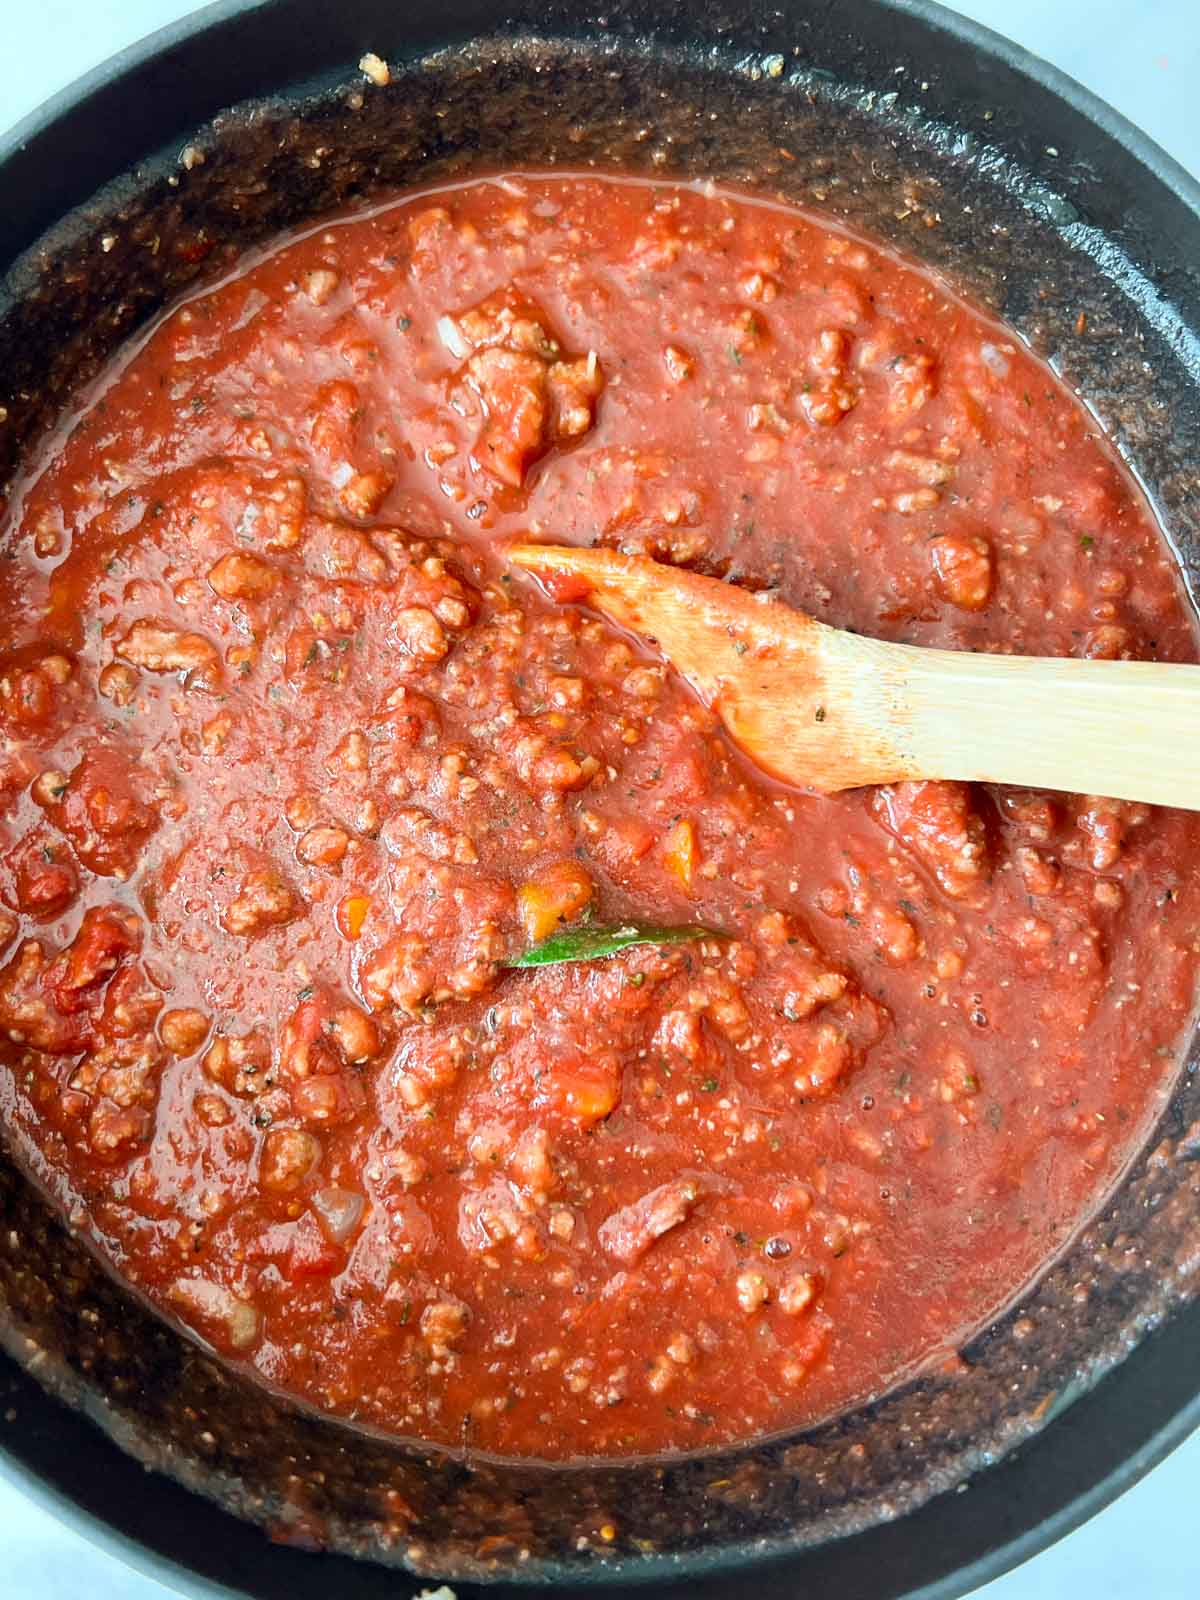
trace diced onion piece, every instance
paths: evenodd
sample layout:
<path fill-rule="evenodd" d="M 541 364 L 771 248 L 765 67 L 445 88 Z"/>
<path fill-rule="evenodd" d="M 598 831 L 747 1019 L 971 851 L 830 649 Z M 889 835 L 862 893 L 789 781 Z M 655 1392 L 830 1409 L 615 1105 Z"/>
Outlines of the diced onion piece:
<path fill-rule="evenodd" d="M 1008 359 L 995 345 L 985 341 L 981 346 L 980 351 L 981 358 L 985 366 L 995 375 L 1002 378 L 1007 377 L 1010 371 L 1010 364 Z"/>
<path fill-rule="evenodd" d="M 200 1331 L 237 1351 L 245 1351 L 256 1342 L 259 1334 L 260 1318 L 257 1308 L 217 1282 L 200 1278 L 184 1278 L 176 1281 L 168 1293 L 189 1320 L 199 1324 Z"/>
<path fill-rule="evenodd" d="M 339 1244 L 344 1243 L 353 1233 L 361 1218 L 365 1204 L 363 1194 L 337 1186 L 327 1186 L 317 1191 L 313 1196 L 312 1203 L 323 1229 L 332 1241 Z"/>
<path fill-rule="evenodd" d="M 456 359 L 463 360 L 470 352 L 470 347 L 454 319 L 445 314 L 437 319 L 436 330 L 443 345 Z"/>
<path fill-rule="evenodd" d="M 260 311 L 270 303 L 268 296 L 257 288 L 252 288 L 248 292 L 238 317 L 232 325 L 231 331 L 237 331 L 246 326 L 258 315 Z"/>

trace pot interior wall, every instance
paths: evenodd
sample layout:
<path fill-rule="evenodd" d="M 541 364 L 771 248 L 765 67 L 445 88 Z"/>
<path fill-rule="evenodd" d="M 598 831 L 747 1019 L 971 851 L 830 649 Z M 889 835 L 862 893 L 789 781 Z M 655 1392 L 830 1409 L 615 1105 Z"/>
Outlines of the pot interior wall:
<path fill-rule="evenodd" d="M 190 284 L 227 269 L 247 247 L 308 218 L 405 186 L 502 166 L 608 167 L 751 182 L 880 235 L 931 263 L 1051 354 L 1108 425 L 1155 498 L 1189 575 L 1197 574 L 1198 495 L 1192 445 L 1200 433 L 1200 290 L 1187 262 L 1200 259 L 1200 222 L 1155 178 L 1137 186 L 1138 163 L 1073 110 L 1006 67 L 914 17 L 862 1 L 830 15 L 818 4 L 762 21 L 748 3 L 721 13 L 619 4 L 589 38 L 541 9 L 542 39 L 507 37 L 421 54 L 486 22 L 464 4 L 398 24 L 392 7 L 347 6 L 360 36 L 335 19 L 318 53 L 289 43 L 274 64 L 255 56 L 257 19 L 238 23 L 256 78 L 235 64 L 228 80 L 251 91 L 298 81 L 341 62 L 319 94 L 228 114 L 190 137 L 204 160 L 179 164 L 177 144 L 79 209 L 14 266 L 0 294 L 0 481 L 113 349 Z M 807 1435 L 689 1460 L 555 1470 L 450 1457 L 344 1431 L 250 1386 L 135 1305 L 55 1219 L 26 1178 L 0 1159 L 0 1335 L 18 1362 L 102 1423 L 128 1449 L 289 1543 L 317 1544 L 443 1576 L 578 1579 L 696 1573 L 718 1557 L 804 1550 L 887 1521 L 955 1484 L 1038 1429 L 1198 1287 L 1200 1215 L 1190 1157 L 1200 1154 L 1200 1098 L 1189 1066 L 1161 1126 L 1115 1198 L 1023 1304 L 968 1350 L 964 1374 L 925 1380 Z M 156 1542 L 144 1516 L 129 1519 L 124 1478 L 82 1484 L 68 1467 L 57 1475 L 102 1515 Z M 205 1520 L 169 1530 L 177 1558 L 228 1578 Z M 256 1593 L 307 1592 L 317 1565 L 274 1551 L 272 1575 L 247 1577 Z M 410 62 L 385 90 L 363 85 L 349 67 L 366 45 Z M 72 1425 L 46 1412 L 15 1447 L 44 1468 Z M 51 131 L 8 165 L 13 181 L 28 183 L 59 135 Z M 280 28 L 326 25 L 322 6 L 263 7 Z M 220 81 L 211 55 L 238 41 L 222 27 L 205 48 L 201 86 Z M 898 1593 L 903 1562 L 870 1592 Z M 174 131 L 178 111 L 159 108 L 158 129 Z M 377 1579 L 362 1571 L 351 1582 L 364 1595 Z"/>

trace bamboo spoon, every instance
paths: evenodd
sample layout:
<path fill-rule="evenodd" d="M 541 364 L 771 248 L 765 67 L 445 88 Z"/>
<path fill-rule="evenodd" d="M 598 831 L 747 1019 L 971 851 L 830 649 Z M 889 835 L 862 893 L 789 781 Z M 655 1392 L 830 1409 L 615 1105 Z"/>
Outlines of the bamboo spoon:
<path fill-rule="evenodd" d="M 511 562 L 543 578 L 557 599 L 584 600 L 625 628 L 649 636 L 722 720 L 734 740 L 760 767 L 779 779 L 825 792 L 902 780 L 935 779 L 984 780 L 1200 809 L 1200 666 L 1024 657 L 944 651 L 883 642 L 831 628 L 773 599 L 650 560 L 609 551 L 525 544 L 509 550 Z"/>

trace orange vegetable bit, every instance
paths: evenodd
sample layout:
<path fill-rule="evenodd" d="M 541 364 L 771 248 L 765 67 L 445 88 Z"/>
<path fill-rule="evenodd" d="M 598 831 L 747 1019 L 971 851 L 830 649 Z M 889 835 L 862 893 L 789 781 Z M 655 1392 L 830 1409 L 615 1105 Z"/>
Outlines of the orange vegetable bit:
<path fill-rule="evenodd" d="M 687 893 L 692 893 L 699 860 L 699 848 L 695 827 L 689 819 L 680 819 L 669 831 L 663 840 L 663 854 L 666 864 Z"/>
<path fill-rule="evenodd" d="M 360 937 L 371 903 L 370 897 L 359 894 L 351 894 L 346 896 L 339 902 L 335 916 L 337 928 L 344 938 L 352 942 Z"/>
<path fill-rule="evenodd" d="M 562 921 L 578 915 L 589 903 L 595 890 L 590 874 L 577 860 L 567 857 L 551 863 L 540 870 L 521 887 L 517 894 L 518 912 L 522 926 L 530 943 L 538 943 L 552 934 Z"/>

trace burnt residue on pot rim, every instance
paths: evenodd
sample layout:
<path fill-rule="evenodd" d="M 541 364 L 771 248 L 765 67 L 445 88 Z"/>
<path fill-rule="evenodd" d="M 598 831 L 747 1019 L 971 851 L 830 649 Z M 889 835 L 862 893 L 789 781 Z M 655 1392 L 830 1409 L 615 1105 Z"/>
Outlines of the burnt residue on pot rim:
<path fill-rule="evenodd" d="M 1168 163 L 1140 196 L 1137 138 L 1104 118 L 1069 84 L 1028 115 L 1027 82 L 966 23 L 934 32 L 913 7 L 798 5 L 785 16 L 620 2 L 602 28 L 529 4 L 523 34 L 437 49 L 480 24 L 469 8 L 406 21 L 405 62 L 380 89 L 346 71 L 368 43 L 397 61 L 385 37 L 342 38 L 335 18 L 319 53 L 294 41 L 272 61 L 254 58 L 253 27 L 320 7 L 298 0 L 289 7 L 217 7 L 214 39 L 226 45 L 236 24 L 250 41 L 229 75 L 230 94 L 305 82 L 316 98 L 242 108 L 203 128 L 204 95 L 189 97 L 193 125 L 176 127 L 177 110 L 137 110 L 171 146 L 79 210 L 15 264 L 0 292 L 0 479 L 117 347 L 170 301 L 284 228 L 396 189 L 464 175 L 481 165 L 602 167 L 750 182 L 891 240 L 1005 317 L 1081 389 L 1151 491 L 1189 575 L 1199 571 L 1197 484 L 1189 449 L 1200 419 L 1198 195 Z M 473 1460 L 348 1433 L 249 1384 L 142 1309 L 55 1219 L 23 1176 L 0 1162 L 0 1336 L 19 1362 L 102 1423 L 131 1452 L 292 1544 L 318 1544 L 443 1577 L 671 1582 L 775 1554 L 754 1579 L 768 1588 L 858 1573 L 879 1594 L 960 1592 L 1004 1565 L 974 1566 L 986 1549 L 1052 1537 L 1028 1531 L 1052 1505 L 1060 1522 L 1096 1504 L 1105 1461 L 1134 1476 L 1190 1419 L 1195 1383 L 1154 1376 L 1200 1285 L 1200 1100 L 1192 1053 L 1161 1124 L 1113 1198 L 1022 1303 L 968 1349 L 963 1375 L 927 1379 L 802 1436 L 666 1463 L 606 1463 L 571 1470 Z M 1023 1478 L 1007 1479 L 1008 1509 L 965 1520 L 958 1505 L 983 1500 L 1006 1468 L 982 1478 L 970 1494 L 918 1513 L 943 1547 L 922 1556 L 917 1519 L 895 1520 L 1045 1429 L 1038 1451 L 1092 1416 L 1075 1455 L 1012 1524 Z M 222 1529 L 233 1548 L 245 1532 L 195 1501 L 193 1534 L 169 1536 L 57 1464 L 57 1481 L 109 1521 L 214 1578 L 232 1574 L 198 1529 Z M 268 1557 L 251 1593 L 306 1592 L 322 1565 L 255 1544 Z M 1129 1412 L 1103 1444 L 1093 1405 L 1124 1386 Z M 19 1428 L 13 1453 L 44 1465 L 53 1454 Z M 362 1594 L 397 1574 L 346 1568 Z M 1164 1334 L 1117 1367 L 1145 1332 L 1164 1321 Z M 157 1478 L 148 1500 L 174 1505 L 175 1486 Z M 187 29 L 172 32 L 166 57 L 186 55 Z M 40 135 L 8 159 L 18 178 Z M 359 21 L 387 9 L 365 3 L 343 8 Z M 128 69 L 154 73 L 161 46 Z M 110 176 L 92 159 L 80 183 Z"/>

